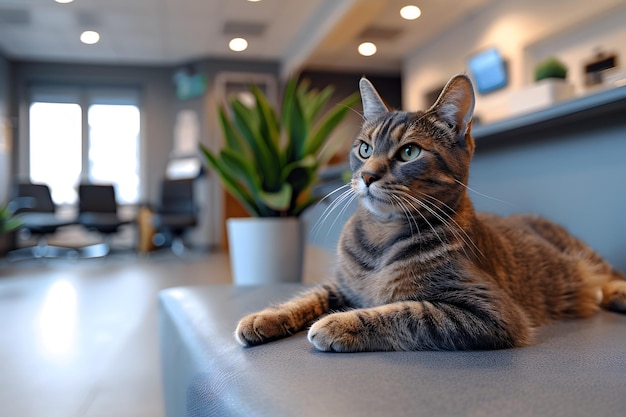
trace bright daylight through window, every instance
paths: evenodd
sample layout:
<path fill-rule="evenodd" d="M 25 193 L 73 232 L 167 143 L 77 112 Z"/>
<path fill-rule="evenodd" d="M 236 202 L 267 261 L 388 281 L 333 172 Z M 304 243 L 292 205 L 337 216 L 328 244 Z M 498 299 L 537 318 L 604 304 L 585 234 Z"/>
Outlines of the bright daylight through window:
<path fill-rule="evenodd" d="M 30 170 L 30 180 L 35 183 L 47 183 L 50 187 L 53 199 L 56 204 L 74 203 L 76 199 L 76 193 L 75 188 L 79 181 L 81 170 L 81 120 L 82 116 L 80 105 L 70 103 L 48 103 L 36 102 L 30 106 L 30 158 L 29 162 Z"/>
<path fill-rule="evenodd" d="M 134 203 L 138 202 L 139 182 L 139 134 L 140 128 L 139 109 L 132 105 L 92 105 L 88 111 L 89 135 L 89 181 L 95 183 L 111 183 L 116 184 L 117 198 L 120 203 Z"/>
<path fill-rule="evenodd" d="M 77 186 L 82 179 L 92 183 L 110 183 L 116 186 L 118 202 L 124 204 L 136 203 L 139 199 L 139 153 L 140 113 L 137 106 L 129 105 L 94 104 L 89 106 L 87 114 L 88 130 L 88 138 L 82 138 L 82 113 L 80 104 L 66 103 L 33 102 L 30 109 L 30 152 L 29 165 L 30 178 L 32 182 L 49 184 L 55 204 L 73 204 L 77 202 Z"/>

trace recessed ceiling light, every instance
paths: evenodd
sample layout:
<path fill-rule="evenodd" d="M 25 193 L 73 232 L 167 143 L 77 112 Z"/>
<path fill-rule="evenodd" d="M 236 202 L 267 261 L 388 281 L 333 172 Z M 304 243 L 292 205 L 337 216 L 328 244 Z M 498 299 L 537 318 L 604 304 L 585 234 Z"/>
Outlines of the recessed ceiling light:
<path fill-rule="evenodd" d="M 421 11 L 419 7 L 412 5 L 408 5 L 403 7 L 400 11 L 400 13 L 401 17 L 407 20 L 414 20 L 420 17 L 421 15 Z"/>
<path fill-rule="evenodd" d="M 65 4 L 73 2 L 75 0 L 54 0 L 58 3 Z"/>
<path fill-rule="evenodd" d="M 229 43 L 229 47 L 232 51 L 239 52 L 246 50 L 248 46 L 248 42 L 243 38 L 233 38 Z"/>
<path fill-rule="evenodd" d="M 377 48 L 375 44 L 371 42 L 362 42 L 358 47 L 358 53 L 364 56 L 370 56 L 374 55 L 377 51 Z"/>
<path fill-rule="evenodd" d="M 89 31 L 85 31 L 80 35 L 80 39 L 83 43 L 91 45 L 92 44 L 98 43 L 100 39 L 100 37 L 99 32 L 87 30 Z"/>
<path fill-rule="evenodd" d="M 259 2 L 262 0 L 247 0 L 250 2 Z"/>

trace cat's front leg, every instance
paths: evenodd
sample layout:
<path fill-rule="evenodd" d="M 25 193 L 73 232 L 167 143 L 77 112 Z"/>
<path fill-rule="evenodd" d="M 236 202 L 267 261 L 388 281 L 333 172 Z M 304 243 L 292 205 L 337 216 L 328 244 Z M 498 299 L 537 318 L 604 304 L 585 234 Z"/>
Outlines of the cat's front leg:
<path fill-rule="evenodd" d="M 494 309 L 474 307 L 470 310 L 449 304 L 424 301 L 404 301 L 366 309 L 358 309 L 331 314 L 314 323 L 308 333 L 308 339 L 318 350 L 340 352 L 434 350 L 498 349 L 526 345 L 531 331 L 520 318 L 513 315 L 500 314 Z"/>
<path fill-rule="evenodd" d="M 330 286 L 319 286 L 285 303 L 270 307 L 242 318 L 239 322 L 235 332 L 235 337 L 242 346 L 252 346 L 257 345 L 288 336 L 302 330 L 311 322 L 329 311 L 330 307 L 336 308 L 335 303 L 337 295 Z"/>

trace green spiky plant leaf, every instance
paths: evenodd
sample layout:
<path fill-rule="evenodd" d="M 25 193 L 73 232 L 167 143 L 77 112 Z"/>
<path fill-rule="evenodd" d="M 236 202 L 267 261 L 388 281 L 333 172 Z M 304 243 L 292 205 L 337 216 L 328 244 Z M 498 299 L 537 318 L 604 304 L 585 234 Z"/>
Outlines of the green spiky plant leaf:
<path fill-rule="evenodd" d="M 336 149 L 336 146 L 325 146 L 330 136 L 342 122 L 350 110 L 360 99 L 356 92 L 332 107 L 326 114 L 321 113 L 335 90 L 330 86 L 320 91 L 310 89 L 309 83 L 292 78 L 287 82 L 283 96 L 281 109 L 274 108 L 259 87 L 253 86 L 249 89 L 255 98 L 255 106 L 248 107 L 238 99 L 234 99 L 226 106 L 220 106 L 217 114 L 225 146 L 218 152 L 213 152 L 204 145 L 200 145 L 209 167 L 217 173 L 224 187 L 252 216 L 265 217 L 277 217 L 298 216 L 317 199 L 311 194 L 319 170 L 329 157 L 329 150 Z"/>
<path fill-rule="evenodd" d="M 8 204 L 0 204 L 0 236 L 6 233 L 8 233 L 19 228 L 22 225 L 19 219 L 8 206 Z"/>

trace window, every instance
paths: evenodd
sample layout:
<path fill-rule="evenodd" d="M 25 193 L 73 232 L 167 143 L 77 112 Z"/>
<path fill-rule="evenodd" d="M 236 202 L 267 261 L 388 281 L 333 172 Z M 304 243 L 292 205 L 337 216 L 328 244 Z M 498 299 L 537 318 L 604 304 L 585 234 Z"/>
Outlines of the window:
<path fill-rule="evenodd" d="M 50 185 L 53 200 L 57 204 L 75 204 L 77 200 L 77 186 L 81 181 L 93 183 L 109 183 L 115 185 L 118 201 L 123 204 L 131 204 L 139 202 L 140 178 L 140 112 L 136 102 L 137 93 L 113 90 L 99 91 L 84 89 L 41 88 L 33 90 L 29 118 L 30 133 L 29 142 L 29 174 L 31 181 Z"/>
<path fill-rule="evenodd" d="M 89 140 L 88 161 L 89 159 L 88 174 L 89 181 L 95 183 L 111 183 L 116 185 L 117 197 L 120 203 L 136 203 L 139 198 L 139 132 L 140 128 L 139 117 L 139 110 L 136 106 L 128 105 L 91 105 L 88 110 Z"/>
<path fill-rule="evenodd" d="M 45 183 L 49 185 L 55 204 L 73 203 L 76 201 L 76 186 L 80 180 L 81 168 L 81 124 L 82 114 L 80 106 L 74 103 L 56 103 L 34 102 L 30 108 L 30 150 L 29 161 L 31 181 L 37 183 Z"/>

